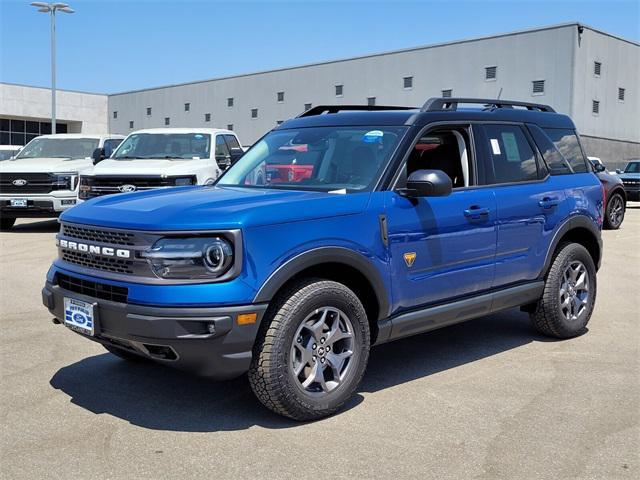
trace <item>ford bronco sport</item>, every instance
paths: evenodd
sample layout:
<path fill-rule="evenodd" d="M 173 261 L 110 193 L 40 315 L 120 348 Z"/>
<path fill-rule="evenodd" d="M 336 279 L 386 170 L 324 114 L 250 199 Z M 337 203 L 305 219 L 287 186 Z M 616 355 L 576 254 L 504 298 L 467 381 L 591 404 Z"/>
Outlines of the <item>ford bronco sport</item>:
<path fill-rule="evenodd" d="M 368 106 L 317 106 L 267 133 L 212 186 L 176 188 L 94 198 L 63 214 L 57 241 L 60 253 L 48 273 L 42 301 L 59 322 L 126 360 L 149 359 L 213 378 L 232 378 L 248 372 L 249 384 L 262 403 L 275 412 L 299 420 L 316 419 L 336 412 L 356 391 L 365 371 L 372 346 L 514 307 L 527 311 L 537 331 L 561 339 L 585 333 L 596 299 L 596 272 L 601 262 L 602 187 L 585 158 L 572 120 L 544 105 L 496 100 L 441 98 L 428 100 L 422 108 Z M 269 183 L 269 177 L 255 173 L 293 154 L 313 172 Z"/>

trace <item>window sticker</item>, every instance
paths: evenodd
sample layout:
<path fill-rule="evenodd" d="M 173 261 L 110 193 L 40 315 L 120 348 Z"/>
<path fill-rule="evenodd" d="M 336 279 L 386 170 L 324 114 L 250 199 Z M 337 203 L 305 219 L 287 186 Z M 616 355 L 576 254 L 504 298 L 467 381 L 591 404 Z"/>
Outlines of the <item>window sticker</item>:
<path fill-rule="evenodd" d="M 383 131 L 377 130 L 373 130 L 364 134 L 363 139 L 364 143 L 376 143 L 381 141 L 384 135 Z"/>
<path fill-rule="evenodd" d="M 512 162 L 521 162 L 516 138 L 514 133 L 510 132 L 503 132 L 501 135 L 507 158 L 507 161 Z"/>
<path fill-rule="evenodd" d="M 497 139 L 492 139 L 494 138 L 490 139 L 490 140 L 492 148 L 492 151 L 494 155 L 501 155 L 501 153 L 499 143 Z"/>

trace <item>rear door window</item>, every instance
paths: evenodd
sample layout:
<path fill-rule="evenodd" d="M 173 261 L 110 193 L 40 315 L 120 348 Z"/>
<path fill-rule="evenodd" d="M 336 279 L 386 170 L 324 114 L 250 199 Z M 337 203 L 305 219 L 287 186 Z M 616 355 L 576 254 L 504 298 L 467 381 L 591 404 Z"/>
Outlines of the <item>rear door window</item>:
<path fill-rule="evenodd" d="M 581 148 L 575 131 L 568 129 L 555 129 L 547 128 L 543 130 L 553 143 L 557 149 L 568 162 L 571 166 L 574 173 L 583 173 L 591 170 L 587 167 L 586 160 Z"/>
<path fill-rule="evenodd" d="M 483 126 L 485 136 L 486 148 L 492 161 L 493 171 L 493 181 L 488 177 L 488 183 L 508 183 L 538 180 L 538 171 L 535 153 L 521 127 L 517 125 L 507 125 L 493 124 Z"/>

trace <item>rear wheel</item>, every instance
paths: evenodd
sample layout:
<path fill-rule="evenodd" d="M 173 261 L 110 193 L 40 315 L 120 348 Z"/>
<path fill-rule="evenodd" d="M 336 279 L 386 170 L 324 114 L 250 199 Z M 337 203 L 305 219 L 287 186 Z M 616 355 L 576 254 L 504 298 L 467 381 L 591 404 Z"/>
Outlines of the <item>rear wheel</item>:
<path fill-rule="evenodd" d="M 369 326 L 364 308 L 356 295 L 345 286 L 337 282 L 321 280 L 307 280 L 291 289 L 280 301 L 275 308 L 271 322 L 264 327 L 262 335 L 254 351 L 253 361 L 249 373 L 250 384 L 258 399 L 267 407 L 277 413 L 299 421 L 318 419 L 332 414 L 339 410 L 354 393 L 362 378 L 367 364 L 370 344 Z"/>
<path fill-rule="evenodd" d="M 530 314 L 534 327 L 543 334 L 558 338 L 569 338 L 577 336 L 585 332 L 593 310 L 596 296 L 596 272 L 593 260 L 589 253 L 582 245 L 573 243 L 565 243 L 560 246 L 547 275 L 543 295 L 536 305 L 535 311 Z"/>
<path fill-rule="evenodd" d="M 607 202 L 605 220 L 605 228 L 610 229 L 619 229 L 624 219 L 625 211 L 625 204 L 624 199 L 620 193 L 614 193 Z"/>
<path fill-rule="evenodd" d="M 12 217 L 3 217 L 1 218 L 0 219 L 0 231 L 7 231 L 11 229 L 14 225 L 16 221 L 16 218 Z"/>

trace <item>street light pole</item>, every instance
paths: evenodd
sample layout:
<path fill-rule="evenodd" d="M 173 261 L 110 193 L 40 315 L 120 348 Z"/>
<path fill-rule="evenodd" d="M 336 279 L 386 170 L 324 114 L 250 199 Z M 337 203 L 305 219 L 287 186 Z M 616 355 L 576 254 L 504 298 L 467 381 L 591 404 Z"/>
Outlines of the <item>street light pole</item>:
<path fill-rule="evenodd" d="M 56 53 L 55 16 L 57 10 L 65 13 L 74 13 L 74 10 L 70 8 L 68 4 L 58 3 L 32 2 L 31 5 L 38 8 L 38 12 L 46 13 L 50 13 L 51 47 L 51 123 L 52 133 L 56 134 Z"/>

